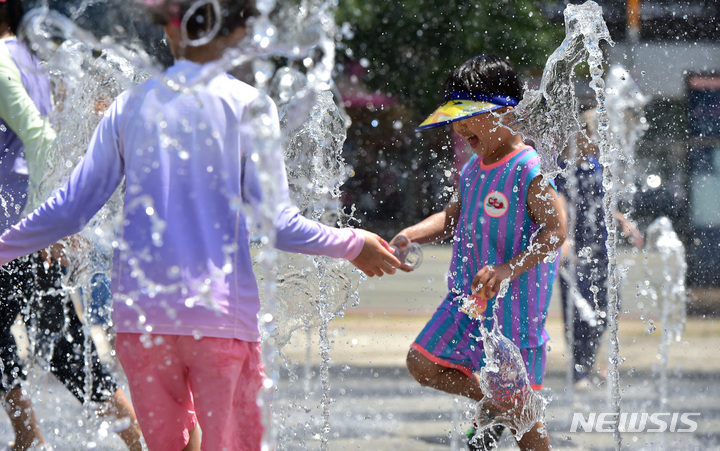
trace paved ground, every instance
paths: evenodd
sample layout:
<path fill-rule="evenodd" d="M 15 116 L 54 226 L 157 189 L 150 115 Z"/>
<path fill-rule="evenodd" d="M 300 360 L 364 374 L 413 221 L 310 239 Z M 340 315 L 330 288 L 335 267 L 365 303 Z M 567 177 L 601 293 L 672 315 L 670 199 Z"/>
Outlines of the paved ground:
<path fill-rule="evenodd" d="M 408 377 L 402 368 L 381 367 L 337 370 L 332 373 L 331 407 L 329 450 L 436 450 L 463 449 L 463 434 L 470 424 L 469 417 L 471 410 L 466 402 L 434 391 L 422 389 Z M 623 434 L 623 448 L 653 450 L 664 449 L 716 449 L 720 446 L 717 378 L 674 378 L 670 381 L 671 389 L 667 410 L 675 412 L 699 412 L 698 433 L 667 433 Z M 595 450 L 614 449 L 614 439 L 611 433 L 570 433 L 572 412 L 584 413 L 606 411 L 607 391 L 600 389 L 572 397 L 564 392 L 564 374 L 550 373 L 544 394 L 550 401 L 546 412 L 547 424 L 554 449 Z M 658 412 L 657 386 L 648 374 L 638 374 L 635 378 L 623 377 L 623 406 L 625 411 Z M 298 423 L 282 449 L 320 449 L 318 432 L 321 426 L 318 409 L 311 407 L 320 400 L 315 394 L 303 406 L 302 420 Z M 501 449 L 512 449 L 517 447 L 507 434 L 501 443 Z M 298 420 L 295 415 L 285 413 L 286 425 Z M 294 411 L 285 407 L 287 413 Z"/>
<path fill-rule="evenodd" d="M 470 425 L 471 408 L 465 400 L 422 388 L 411 379 L 404 367 L 404 359 L 409 345 L 444 295 L 449 248 L 444 247 L 426 247 L 423 266 L 414 273 L 364 281 L 360 290 L 360 306 L 347 311 L 346 318 L 330 323 L 332 363 L 329 449 L 416 450 L 463 449 L 462 435 Z M 670 346 L 666 366 L 659 357 L 662 332 L 659 316 L 660 308 L 647 297 L 647 287 L 660 287 L 663 276 L 662 263 L 656 254 L 620 249 L 618 258 L 624 278 L 621 288 L 622 305 L 620 327 L 622 411 L 629 413 L 699 413 L 697 431 L 693 433 L 622 433 L 623 449 L 720 449 L 720 359 L 714 358 L 720 348 L 720 319 L 690 317 L 682 340 Z M 558 300 L 554 299 L 547 327 L 552 338 L 544 395 L 548 402 L 546 417 L 554 449 L 615 449 L 614 434 L 602 433 L 570 432 L 573 413 L 608 412 L 609 398 L 607 384 L 577 393 L 566 383 L 568 366 Z M 288 440 L 286 449 L 321 449 L 318 433 L 321 429 L 320 397 L 317 379 L 319 360 L 314 343 L 308 349 L 307 334 L 299 333 L 285 351 L 293 362 L 303 362 L 296 370 L 300 380 L 311 374 L 303 383 L 294 382 L 278 401 L 286 411 L 286 423 L 293 424 L 293 408 L 307 409 L 302 416 L 308 427 L 293 428 L 293 435 L 283 431 Z M 668 375 L 665 405 L 661 405 L 662 386 L 660 378 L 664 367 Z M 506 435 L 501 448 L 516 448 L 512 439 Z M 607 362 L 608 351 L 604 347 L 599 354 L 602 361 Z"/>
<path fill-rule="evenodd" d="M 464 400 L 419 387 L 408 375 L 403 362 L 406 349 L 425 320 L 419 317 L 351 317 L 334 323 L 331 333 L 333 343 L 331 379 L 330 449 L 421 450 L 461 449 L 461 435 L 469 426 L 470 405 Z M 623 449 L 663 449 L 661 440 L 665 440 L 665 449 L 720 449 L 720 364 L 706 356 L 720 347 L 720 328 L 707 320 L 690 320 L 684 341 L 671 347 L 666 407 L 660 406 L 660 367 L 657 355 L 660 341 L 648 332 L 640 321 L 622 322 L 621 341 L 625 362 L 621 367 L 622 406 L 624 412 L 699 412 L 697 433 L 667 433 L 623 434 Z M 572 413 L 608 412 L 608 391 L 605 384 L 586 391 L 573 393 L 566 383 L 566 363 L 562 343 L 556 343 L 551 352 L 543 395 L 549 400 L 546 416 L 553 446 L 557 449 L 614 449 L 614 435 L 605 433 L 570 433 Z M 320 430 L 318 371 L 319 358 L 308 367 L 301 366 L 296 369 L 300 380 L 287 389 L 286 399 L 277 399 L 286 409 L 287 423 L 298 421 L 289 413 L 290 393 L 294 395 L 294 408 L 307 409 L 310 427 L 294 433 L 308 441 L 301 446 L 294 439 L 286 449 L 319 449 L 319 441 L 310 439 Z M 293 351 L 296 361 L 302 361 L 307 349 L 303 338 Z M 550 321 L 550 335 L 559 336 L 561 324 L 556 317 Z M 501 448 L 513 448 L 514 444 L 508 438 Z M 312 375 L 308 382 L 302 382 L 308 372 Z"/>
<path fill-rule="evenodd" d="M 470 425 L 471 406 L 464 400 L 420 387 L 409 376 L 404 367 L 405 354 L 410 343 L 444 295 L 444 278 L 450 251 L 445 247 L 426 247 L 424 265 L 415 273 L 368 280 L 361 285 L 359 306 L 348 310 L 345 318 L 331 322 L 329 333 L 331 350 L 328 411 L 330 429 L 327 435 L 321 434 L 323 423 L 323 402 L 316 331 L 296 333 L 292 341 L 283 351 L 293 365 L 295 374 L 291 376 L 284 370 L 274 410 L 281 414 L 279 449 L 323 449 L 321 438 L 327 437 L 327 450 L 434 450 L 463 449 L 462 435 Z M 658 256 L 621 250 L 620 261 L 628 266 L 622 288 L 623 305 L 620 326 L 622 407 L 624 412 L 700 413 L 695 433 L 623 433 L 623 449 L 720 449 L 720 359 L 715 358 L 720 348 L 720 319 L 690 318 L 681 341 L 671 346 L 667 366 L 669 376 L 665 406 L 661 406 L 659 377 L 662 367 L 659 355 L 662 326 L 659 322 L 659 310 L 637 287 L 648 287 L 661 279 Z M 544 395 L 548 402 L 546 419 L 554 449 L 591 450 L 615 449 L 613 434 L 604 433 L 570 432 L 572 413 L 609 412 L 607 385 L 581 393 L 575 392 L 566 384 L 567 364 L 557 301 L 553 303 L 548 326 L 552 339 Z M 57 450 L 99 449 L 124 449 L 121 443 L 111 432 L 113 425 L 85 419 L 82 408 L 49 376 L 33 371 L 30 387 L 42 428 Z M 12 438 L 7 421 L 0 420 L 0 444 Z M 517 448 L 507 435 L 501 443 L 501 449 Z M 604 362 L 608 354 L 603 348 L 599 353 Z"/>

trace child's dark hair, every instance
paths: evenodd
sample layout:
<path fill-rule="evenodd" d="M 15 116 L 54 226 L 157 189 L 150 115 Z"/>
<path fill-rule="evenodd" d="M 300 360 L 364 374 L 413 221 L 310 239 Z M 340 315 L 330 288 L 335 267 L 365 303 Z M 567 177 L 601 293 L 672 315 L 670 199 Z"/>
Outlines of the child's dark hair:
<path fill-rule="evenodd" d="M 181 21 L 190 10 L 191 15 L 188 19 L 186 31 L 188 38 L 197 39 L 206 36 L 214 27 L 217 19 L 213 5 L 213 0 L 207 0 L 203 3 L 196 0 L 144 0 L 151 15 L 151 19 L 155 24 L 165 26 L 174 20 Z M 239 28 L 245 27 L 248 19 L 258 15 L 254 0 L 216 0 L 220 7 L 220 27 L 217 36 L 227 36 Z"/>
<path fill-rule="evenodd" d="M 481 55 L 468 60 L 462 65 L 453 70 L 444 82 L 444 95 L 446 99 L 452 92 L 471 93 L 481 92 L 492 95 L 511 96 L 518 100 L 522 99 L 524 89 L 519 77 L 513 65 L 507 60 L 496 55 Z"/>
<path fill-rule="evenodd" d="M 19 0 L 7 0 L 7 1 L 0 3 L 0 23 L 7 23 L 13 34 L 17 35 L 18 29 L 25 11 L 21 1 Z"/>

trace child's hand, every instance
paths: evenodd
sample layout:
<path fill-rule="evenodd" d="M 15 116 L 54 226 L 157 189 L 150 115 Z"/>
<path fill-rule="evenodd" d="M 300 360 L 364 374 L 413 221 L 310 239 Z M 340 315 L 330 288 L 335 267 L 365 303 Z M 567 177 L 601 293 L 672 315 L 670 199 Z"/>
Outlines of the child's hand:
<path fill-rule="evenodd" d="M 398 234 L 391 240 L 390 245 L 396 247 L 402 252 L 406 252 L 409 244 L 411 243 L 410 239 L 406 236 L 402 234 Z M 401 264 L 398 268 L 406 272 L 411 272 L 415 268 L 405 263 L 401 263 Z"/>
<path fill-rule="evenodd" d="M 380 277 L 385 274 L 395 274 L 396 268 L 401 267 L 400 261 L 392 255 L 392 251 L 388 243 L 376 234 L 360 229 L 356 229 L 356 233 L 363 233 L 365 238 L 365 242 L 362 250 L 357 258 L 350 262 L 367 275 L 371 277 L 376 275 Z"/>
<path fill-rule="evenodd" d="M 472 281 L 471 288 L 475 294 L 486 299 L 490 299 L 497 295 L 500 289 L 501 283 L 503 280 L 511 278 L 512 272 L 508 266 L 503 264 L 503 265 L 494 266 L 490 265 L 482 267 L 475 276 Z"/>
<path fill-rule="evenodd" d="M 637 248 L 641 248 L 644 244 L 644 240 L 642 235 L 637 227 L 630 221 L 626 219 L 627 220 L 621 221 L 622 231 L 623 235 L 628 238 L 631 245 Z"/>

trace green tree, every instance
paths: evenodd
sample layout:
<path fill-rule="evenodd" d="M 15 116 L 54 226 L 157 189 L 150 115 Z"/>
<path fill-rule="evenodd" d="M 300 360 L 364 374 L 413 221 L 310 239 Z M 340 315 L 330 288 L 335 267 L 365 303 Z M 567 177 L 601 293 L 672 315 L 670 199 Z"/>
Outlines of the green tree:
<path fill-rule="evenodd" d="M 347 157 L 355 172 L 344 189 L 349 193 L 364 193 L 365 197 L 349 199 L 357 208 L 355 216 L 363 221 L 363 225 L 388 236 L 444 206 L 449 192 L 446 187 L 453 184 L 453 149 L 448 126 L 417 135 L 413 129 L 440 103 L 442 82 L 449 71 L 473 56 L 485 53 L 493 53 L 509 58 L 523 75 L 536 75 L 540 73 L 548 57 L 563 40 L 564 34 L 561 11 L 546 0 L 503 0 L 487 1 L 449 0 L 339 0 L 336 20 L 344 36 L 338 46 L 338 63 L 359 62 L 368 70 L 360 82 L 370 90 L 378 90 L 396 99 L 395 105 L 385 109 L 356 107 L 347 109 L 353 121 L 347 140 Z"/>
<path fill-rule="evenodd" d="M 483 53 L 493 53 L 509 58 L 519 70 L 526 73 L 543 67 L 547 58 L 563 39 L 564 29 L 562 23 L 550 20 L 544 11 L 556 16 L 558 12 L 549 10 L 551 2 L 534 0 L 469 1 L 465 0 L 343 0 L 338 3 L 337 23 L 349 32 L 343 42 L 345 52 L 340 53 L 339 60 L 364 60 L 369 70 L 365 83 L 373 89 L 379 89 L 397 96 L 405 104 L 427 111 L 437 104 L 440 86 L 447 72 L 471 57 Z"/>

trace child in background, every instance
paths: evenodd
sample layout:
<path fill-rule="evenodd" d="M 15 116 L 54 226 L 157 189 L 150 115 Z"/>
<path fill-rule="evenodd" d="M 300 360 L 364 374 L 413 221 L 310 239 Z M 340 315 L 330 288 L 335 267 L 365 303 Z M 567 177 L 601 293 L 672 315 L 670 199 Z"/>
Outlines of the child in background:
<path fill-rule="evenodd" d="M 599 150 L 593 140 L 598 140 L 596 108 L 581 113 L 580 121 L 585 130 L 576 135 L 577 154 L 571 162 L 568 154 L 559 165 L 567 170 L 567 175 L 561 175 L 556 180 L 561 203 L 565 204 L 570 217 L 570 222 L 574 227 L 562 247 L 562 262 L 563 268 L 560 272 L 560 291 L 566 335 L 571 325 L 573 330 L 573 340 L 571 344 L 574 366 L 573 380 L 576 390 L 589 390 L 604 379 L 603 369 L 595 367 L 596 355 L 607 324 L 605 315 L 608 309 L 607 276 L 608 272 L 607 231 L 605 223 L 603 199 L 604 195 L 602 167 L 598 160 Z M 643 237 L 635 225 L 620 211 L 614 211 L 614 216 L 621 227 L 622 232 L 634 247 L 643 247 Z M 573 300 L 575 296 L 580 296 L 590 310 L 596 312 L 592 322 L 585 317 Z M 568 302 L 573 303 L 571 319 L 568 314 Z M 573 296 L 572 290 L 578 290 Z"/>
<path fill-rule="evenodd" d="M 448 284 L 450 292 L 412 345 L 407 358 L 409 372 L 420 384 L 480 401 L 484 395 L 480 389 L 478 373 L 484 365 L 484 353 L 480 327 L 493 328 L 493 310 L 497 315 L 500 331 L 520 349 L 532 387 L 537 391 L 542 387 L 545 365 L 545 344 L 548 339 L 545 324 L 553 284 L 558 267 L 557 252 L 565 238 L 565 216 L 552 185 L 544 181 L 539 171 L 539 157 L 534 149 L 524 143 L 520 135 L 501 124 L 504 115 L 517 105 L 523 94 L 522 86 L 514 67 L 501 57 L 487 55 L 471 59 L 450 73 L 444 84 L 445 103 L 417 129 L 421 130 L 452 123 L 453 129 L 472 147 L 474 154 L 462 170 L 458 187 L 445 209 L 400 232 L 390 243 L 402 248 L 412 242 L 422 244 L 435 242 L 454 236 L 453 253 Z M 542 423 L 538 422 L 518 443 L 521 449 L 549 449 L 549 436 L 541 431 Z M 483 303 L 484 318 L 476 319 L 461 311 L 471 294 Z M 503 298 L 496 298 L 503 282 L 510 284 Z"/>
<path fill-rule="evenodd" d="M 63 266 L 55 253 L 43 251 L 9 263 L 0 274 L 0 357 L 2 373 L 0 392 L 15 435 L 13 450 L 48 449 L 33 410 L 30 398 L 21 386 L 26 374 L 11 327 L 20 313 L 29 329 L 38 331 L 33 338 L 33 355 L 46 361 L 50 370 L 80 402 L 91 401 L 100 405 L 99 414 L 108 417 L 117 417 L 127 420 L 128 427 L 117 432 L 129 449 L 138 451 L 142 449 L 141 436 L 132 407 L 110 372 L 101 363 L 94 342 L 87 339 L 82 324 L 62 286 Z M 37 188 L 46 173 L 48 154 L 57 135 L 46 118 L 52 110 L 50 83 L 44 75 L 37 57 L 15 36 L 25 13 L 21 0 L 0 0 L 0 147 L 3 151 L 0 161 L 0 231 L 5 231 L 20 219 L 31 191 Z"/>
<path fill-rule="evenodd" d="M 209 450 L 260 450 L 263 428 L 256 397 L 262 383 L 259 320 L 260 300 L 250 254 L 248 221 L 238 203 L 257 205 L 264 194 L 252 156 L 255 133 L 262 133 L 251 120 L 260 114 L 274 134 L 280 134 L 276 107 L 266 95 L 224 73 L 208 77 L 209 66 L 244 37 L 247 19 L 255 14 L 252 1 L 220 0 L 219 16 L 209 5 L 198 6 L 194 0 L 169 0 L 151 5 L 154 20 L 163 26 L 177 61 L 164 74 L 119 95 L 97 127 L 83 161 L 74 170 L 64 188 L 0 238 L 0 264 L 80 231 L 125 179 L 126 183 L 120 244 L 115 250 L 113 268 L 114 320 L 117 330 L 117 354 L 127 376 L 137 417 L 150 450 L 200 450 L 199 424 L 202 430 L 202 448 Z M 360 230 L 330 228 L 302 217 L 296 207 L 284 206 L 275 219 L 277 249 L 345 258 L 370 276 L 394 272 L 400 263 L 379 236 Z M 289 205 L 287 181 L 284 177 L 275 180 Z M 282 162 L 282 149 L 275 148 L 275 161 Z M 193 87 L 187 91 L 170 88 L 187 84 Z"/>

